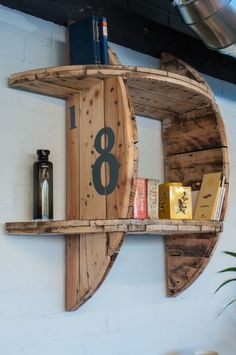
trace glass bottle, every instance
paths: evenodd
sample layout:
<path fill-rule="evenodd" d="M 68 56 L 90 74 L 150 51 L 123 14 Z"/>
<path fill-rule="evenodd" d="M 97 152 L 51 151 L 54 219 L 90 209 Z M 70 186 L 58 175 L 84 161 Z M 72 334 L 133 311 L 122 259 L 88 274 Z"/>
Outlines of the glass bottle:
<path fill-rule="evenodd" d="M 39 149 L 41 150 L 37 150 L 38 160 L 34 163 L 33 168 L 33 218 L 43 220 L 53 219 L 53 165 L 48 159 L 50 152 L 49 150 Z"/>

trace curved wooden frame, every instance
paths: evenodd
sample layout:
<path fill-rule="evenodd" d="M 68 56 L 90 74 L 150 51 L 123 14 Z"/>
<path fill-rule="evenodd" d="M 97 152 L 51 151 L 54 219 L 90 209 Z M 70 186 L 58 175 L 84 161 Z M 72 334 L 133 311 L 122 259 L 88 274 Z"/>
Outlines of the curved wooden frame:
<path fill-rule="evenodd" d="M 132 147 L 126 161 L 132 161 L 128 179 L 128 190 L 124 189 L 122 193 L 127 195 L 124 211 L 119 215 L 113 212 L 99 218 L 127 218 L 129 214 L 129 208 L 132 204 L 134 185 L 130 178 L 136 174 L 136 146 L 137 138 L 136 133 L 134 111 L 140 115 L 163 120 L 163 137 L 165 160 L 165 181 L 180 181 L 191 186 L 194 190 L 199 188 L 204 173 L 209 172 L 222 171 L 226 178 L 226 196 L 221 217 L 223 221 L 227 201 L 229 177 L 229 164 L 227 144 L 223 122 L 219 111 L 210 88 L 198 72 L 181 61 L 166 54 L 161 58 L 161 70 L 121 66 L 115 54 L 110 51 L 111 66 L 69 66 L 34 70 L 12 75 L 9 80 L 9 85 L 39 93 L 68 99 L 67 117 L 69 117 L 71 107 L 76 105 L 82 99 L 85 103 L 95 99 L 98 92 L 102 95 L 116 86 L 116 99 L 124 101 L 123 109 L 124 117 L 129 117 L 129 140 Z M 89 234 L 78 237 L 67 236 L 67 310 L 75 310 L 92 295 L 102 282 L 115 259 L 122 242 L 124 233 L 119 233 L 116 228 L 116 232 L 101 234 L 101 241 L 93 243 Z M 166 241 L 167 261 L 168 295 L 173 296 L 178 294 L 190 285 L 200 274 L 204 269 L 209 261 L 219 236 L 217 232 L 209 233 L 202 233 L 175 235 L 168 235 Z M 69 182 L 68 198 L 68 218 L 76 219 L 81 218 L 81 214 L 73 199 Z M 82 247 L 87 247 L 89 243 L 93 254 L 90 261 L 95 264 L 96 273 L 90 265 L 90 271 L 93 275 L 93 282 L 89 282 L 86 254 L 79 253 Z M 70 171 L 68 175 L 68 182 L 74 174 L 72 166 L 76 159 L 72 152 L 74 142 L 73 137 L 68 140 L 68 156 Z M 101 262 L 96 270 L 97 257 L 95 248 L 98 244 L 103 246 Z M 86 211 L 82 218 L 97 218 Z M 83 101 L 77 111 L 81 110 Z M 133 110 L 131 102 L 135 105 Z M 81 285 L 81 276 L 83 280 Z"/>
<path fill-rule="evenodd" d="M 212 93 L 211 101 L 208 105 L 197 107 L 193 110 L 181 114 L 177 117 L 171 117 L 163 122 L 163 136 L 165 160 L 165 177 L 167 181 L 180 181 L 187 185 L 191 186 L 193 190 L 198 190 L 204 173 L 222 171 L 226 178 L 226 192 L 223 209 L 221 215 L 223 221 L 228 197 L 229 171 L 229 163 L 227 143 L 223 121 L 218 108 L 216 104 Z M 176 296 L 192 284 L 203 271 L 207 265 L 211 257 L 219 237 L 219 233 L 207 233 L 201 235 L 197 233 L 189 235 L 184 234 L 177 239 L 176 235 L 168 236 L 166 240 L 167 282 L 168 296 Z M 161 61 L 161 68 L 176 73 L 184 75 L 191 78 L 204 85 L 207 90 L 210 91 L 208 84 L 198 72 L 180 60 L 168 54 L 163 54 Z"/>

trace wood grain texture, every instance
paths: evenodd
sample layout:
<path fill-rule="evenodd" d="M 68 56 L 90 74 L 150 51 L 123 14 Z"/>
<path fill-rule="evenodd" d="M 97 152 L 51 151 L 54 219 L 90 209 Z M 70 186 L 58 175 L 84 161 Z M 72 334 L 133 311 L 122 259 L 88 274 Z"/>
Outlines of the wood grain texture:
<path fill-rule="evenodd" d="M 80 218 L 80 203 L 79 199 L 80 191 L 79 184 L 76 178 L 79 176 L 80 166 L 80 142 L 79 138 L 80 126 L 80 108 L 81 104 L 80 101 L 81 97 L 79 92 L 75 95 L 68 97 L 67 101 L 66 118 L 66 126 L 67 138 L 66 142 L 67 166 L 66 174 L 67 182 L 67 211 L 66 215 L 72 219 Z M 78 302 L 80 298 L 80 261 L 79 257 L 80 245 L 80 240 L 79 235 L 75 235 L 72 239 L 70 235 L 66 235 L 66 278 L 65 301 L 67 309 L 73 309 L 74 304 Z M 74 125 L 77 129 L 71 129 L 71 118 L 72 112 L 75 120 Z"/>
<path fill-rule="evenodd" d="M 117 187 L 113 194 L 107 196 L 107 218 L 115 218 L 119 217 L 123 218 L 128 217 L 132 214 L 134 189 L 135 189 L 134 180 L 137 174 L 138 159 L 137 144 L 138 140 L 135 113 L 133 105 L 127 85 L 121 77 L 105 80 L 105 120 L 106 126 L 110 126 L 115 133 L 116 139 L 112 152 L 117 158 L 119 165 L 119 178 Z M 113 263 L 123 242 L 124 233 L 109 233 L 108 253 L 112 258 Z M 109 64 L 117 65 L 121 65 L 121 64 L 117 56 L 111 47 L 109 49 Z M 123 105 L 116 105 L 119 101 Z"/>
<path fill-rule="evenodd" d="M 68 78 L 65 70 L 62 76 L 57 76 L 56 71 L 52 71 L 50 76 L 46 80 L 51 86 L 51 83 L 76 89 L 80 93 L 67 97 L 67 116 L 68 156 L 67 160 L 68 172 L 67 218 L 85 220 L 92 219 L 97 220 L 109 218 L 127 218 L 131 203 L 133 179 L 136 161 L 136 149 L 135 145 L 137 141 L 134 112 L 131 108 L 131 103 L 122 77 L 109 75 L 102 78 L 85 76 L 82 68 L 79 77 Z M 74 237 L 70 236 L 71 229 L 68 229 L 67 244 L 67 287 L 66 310 L 75 310 L 92 296 L 104 279 L 115 259 L 121 246 L 127 227 L 114 229 L 113 225 L 109 230 L 109 226 L 101 227 L 93 225 L 87 226 L 83 225 L 77 229 L 79 234 Z M 113 174 L 108 161 L 110 156 L 115 156 L 118 166 L 118 178 L 117 185 L 111 193 L 97 191 L 97 183 L 108 187 Z M 74 111 L 76 126 L 71 129 L 70 124 L 71 105 L 77 105 Z M 102 158 L 103 159 L 94 178 L 95 163 Z M 111 137 L 107 134 L 108 130 L 114 134 L 114 142 L 110 148 Z M 39 77 L 45 77 L 42 72 Z M 96 238 L 92 235 L 96 231 Z M 79 85 L 81 81 L 85 85 Z"/>
<path fill-rule="evenodd" d="M 136 114 L 138 114 L 157 119 L 164 119 L 208 104 L 212 101 L 212 95 L 204 83 L 173 73 L 161 70 L 146 68 L 127 66 L 121 66 L 113 55 L 112 57 L 115 62 L 115 66 L 107 66 L 103 65 L 99 66 L 91 65 L 56 67 L 29 71 L 12 75 L 9 80 L 9 85 L 13 87 L 53 96 L 58 97 L 65 98 L 76 93 L 80 90 L 88 89 L 89 87 L 97 84 L 101 80 L 105 80 L 114 77 L 121 77 L 127 81 L 127 86 L 129 89 L 129 94 L 134 104 Z"/>
<path fill-rule="evenodd" d="M 199 188 L 204 173 L 222 171 L 226 177 L 226 191 L 221 218 L 223 220 L 227 204 L 230 178 L 227 142 L 223 121 L 213 95 L 207 83 L 198 72 L 182 61 L 168 54 L 163 55 L 161 62 L 161 70 L 121 65 L 115 53 L 109 49 L 110 65 L 69 66 L 32 70 L 12 75 L 8 81 L 11 87 L 67 99 L 67 221 L 54 221 L 50 224 L 16 225 L 8 224 L 7 229 L 9 233 L 25 234 L 56 234 L 67 233 L 66 246 L 67 259 L 66 284 L 66 310 L 75 310 L 93 294 L 102 282 L 113 263 L 122 243 L 124 233 L 149 233 L 166 235 L 167 285 L 169 295 L 174 296 L 186 289 L 203 271 L 210 259 L 222 230 L 222 222 L 206 221 L 154 221 L 137 221 L 125 219 L 131 215 L 135 187 L 134 178 L 137 173 L 137 135 L 134 111 L 138 114 L 156 119 L 163 120 L 163 133 L 165 172 L 166 181 L 180 181 L 191 186 L 195 189 Z M 110 196 L 98 195 L 95 190 L 91 175 L 94 164 L 99 155 L 94 146 L 94 140 L 99 128 L 111 127 L 117 137 L 110 153 L 117 156 L 119 167 L 119 179 L 117 187 Z M 106 162 L 101 169 L 101 179 L 106 184 L 110 177 L 109 169 Z M 105 148 L 107 137 L 103 137 L 101 143 Z"/>
<path fill-rule="evenodd" d="M 226 178 L 226 193 L 223 207 L 221 215 L 221 220 L 223 220 L 226 208 L 228 197 L 228 188 L 230 175 L 227 142 L 223 121 L 210 89 L 207 83 L 198 72 L 183 62 L 168 54 L 163 54 L 161 62 L 161 68 L 174 73 L 184 75 L 201 83 L 206 89 L 212 97 L 211 103 L 204 105 L 196 106 L 193 110 L 189 110 L 174 117 L 170 117 L 164 120 L 163 125 L 163 134 L 165 170 L 165 177 L 166 181 L 170 181 L 181 182 L 192 187 L 193 190 L 199 190 L 204 173 L 216 172 L 222 171 Z M 207 229 L 205 234 L 191 234 L 191 237 L 186 239 L 186 235 L 178 236 L 178 241 L 176 235 L 168 236 L 166 240 L 167 288 L 168 296 L 175 296 L 180 293 L 192 284 L 195 279 L 203 272 L 211 257 L 219 237 L 219 233 L 208 234 Z"/>
<path fill-rule="evenodd" d="M 161 69 L 169 72 L 179 74 L 177 75 L 182 75 L 189 78 L 194 80 L 204 85 L 210 93 L 212 93 L 211 89 L 206 81 L 199 72 L 189 65 L 178 58 L 177 58 L 170 54 L 165 52 L 164 51 L 161 55 Z"/>
<path fill-rule="evenodd" d="M 155 220 L 149 219 L 126 219 L 124 218 L 120 219 L 115 218 L 111 219 L 105 219 L 73 220 L 25 222 L 12 222 L 6 223 L 6 232 L 15 235 L 61 235 L 66 234 L 71 235 L 72 240 L 77 238 L 77 234 L 84 233 L 94 234 L 96 239 L 96 234 L 103 233 L 110 233 L 109 238 L 111 239 L 113 234 L 117 234 L 117 232 L 131 232 L 136 233 L 136 232 L 148 234 L 167 235 L 174 232 L 176 235 L 186 233 L 208 233 L 221 232 L 223 227 L 223 223 L 218 221 L 205 221 L 203 222 L 199 220 L 169 220 L 159 219 Z M 185 235 L 185 240 L 187 244 L 187 234 Z"/>
<path fill-rule="evenodd" d="M 200 275 L 202 273 L 209 262 L 216 246 L 219 237 L 219 233 L 207 233 L 205 234 L 193 234 L 189 236 L 185 235 L 179 236 L 174 235 L 168 237 L 166 241 L 167 255 L 167 262 L 168 276 L 167 280 L 168 296 L 176 296 L 192 284 Z"/>
<path fill-rule="evenodd" d="M 213 172 L 222 171 L 226 177 L 226 182 L 230 181 L 229 180 L 229 170 L 228 151 L 226 147 L 222 148 L 216 148 L 196 151 L 173 155 L 169 156 L 165 156 L 165 171 L 166 181 L 171 181 L 182 182 L 191 186 L 194 190 L 199 189 L 202 179 L 204 173 L 208 173 Z"/>
<path fill-rule="evenodd" d="M 196 151 L 223 147 L 227 146 L 226 138 L 223 135 L 224 130 L 219 121 L 219 113 L 214 111 L 212 105 L 208 105 L 208 106 L 188 112 L 177 117 L 166 119 L 163 123 L 163 130 L 164 140 L 169 143 L 166 146 L 166 155 L 173 155 Z"/>

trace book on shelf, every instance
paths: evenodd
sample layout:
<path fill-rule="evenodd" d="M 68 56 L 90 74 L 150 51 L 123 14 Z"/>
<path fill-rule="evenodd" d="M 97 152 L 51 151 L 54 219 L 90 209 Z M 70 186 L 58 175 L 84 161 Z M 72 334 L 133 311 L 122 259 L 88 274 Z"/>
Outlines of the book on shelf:
<path fill-rule="evenodd" d="M 101 63 L 106 65 L 109 64 L 108 51 L 108 36 L 107 21 L 106 17 L 102 17 L 100 18 L 99 19 L 99 39 L 100 47 Z"/>
<path fill-rule="evenodd" d="M 147 217 L 151 219 L 158 219 L 159 215 L 158 211 L 159 209 L 159 181 L 158 179 L 150 178 L 151 179 L 147 179 Z"/>
<path fill-rule="evenodd" d="M 133 212 L 133 218 L 138 219 L 146 219 L 147 217 L 147 179 L 142 177 L 137 177 L 136 180 L 136 186 L 134 199 Z"/>
<path fill-rule="evenodd" d="M 105 17 L 99 17 L 94 15 L 89 17 L 68 25 L 69 38 L 70 56 L 70 65 L 89 64 L 108 64 L 108 42 L 107 21 Z"/>
<path fill-rule="evenodd" d="M 214 220 L 215 220 L 219 221 L 220 219 L 222 209 L 223 205 L 224 198 L 225 194 L 225 185 L 224 187 L 225 181 L 225 176 L 223 176 L 221 182 L 220 191 L 219 193 L 217 202 L 214 215 Z"/>
<path fill-rule="evenodd" d="M 196 205 L 197 199 L 199 194 L 199 190 L 193 190 L 191 191 L 192 199 L 192 210 L 194 216 L 194 213 Z"/>
<path fill-rule="evenodd" d="M 192 205 L 191 186 L 183 186 L 182 183 L 176 182 L 168 182 L 159 185 L 159 219 L 192 219 Z"/>
<path fill-rule="evenodd" d="M 100 64 L 101 62 L 100 48 L 99 37 L 99 27 L 98 23 L 99 19 L 98 17 L 93 15 L 87 18 L 81 20 L 77 22 L 68 25 L 69 36 L 70 58 L 70 65 L 87 64 Z"/>
<path fill-rule="evenodd" d="M 220 198 L 223 197 L 223 190 L 224 179 L 222 172 L 216 172 L 212 173 L 207 173 L 203 175 L 203 177 L 200 189 L 196 203 L 194 214 L 194 219 L 212 220 L 216 219 L 216 215 L 218 216 L 221 211 L 219 213 L 220 205 Z M 223 205 L 223 200 L 222 203 Z"/>

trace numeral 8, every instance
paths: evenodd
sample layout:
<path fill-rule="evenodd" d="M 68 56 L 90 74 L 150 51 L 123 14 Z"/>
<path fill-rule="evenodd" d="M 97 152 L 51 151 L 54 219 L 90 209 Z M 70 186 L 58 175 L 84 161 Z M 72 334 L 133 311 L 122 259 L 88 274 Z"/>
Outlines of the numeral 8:
<path fill-rule="evenodd" d="M 119 172 L 118 162 L 115 156 L 110 153 L 114 145 L 115 141 L 115 137 L 114 133 L 110 127 L 103 128 L 97 133 L 94 146 L 96 150 L 100 155 L 95 162 L 92 169 L 92 173 L 93 183 L 96 190 L 100 195 L 107 195 L 113 192 L 118 182 L 118 178 Z M 109 166 L 109 181 L 108 185 L 104 186 L 101 180 L 101 165 L 106 162 Z M 107 139 L 104 140 L 107 142 L 105 149 L 102 148 L 102 135 L 106 135 Z"/>

